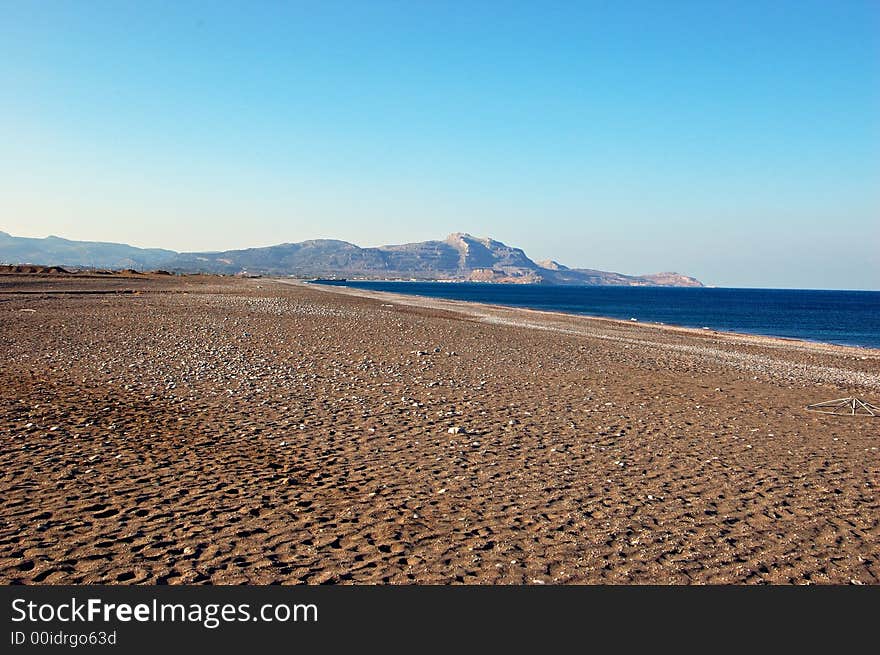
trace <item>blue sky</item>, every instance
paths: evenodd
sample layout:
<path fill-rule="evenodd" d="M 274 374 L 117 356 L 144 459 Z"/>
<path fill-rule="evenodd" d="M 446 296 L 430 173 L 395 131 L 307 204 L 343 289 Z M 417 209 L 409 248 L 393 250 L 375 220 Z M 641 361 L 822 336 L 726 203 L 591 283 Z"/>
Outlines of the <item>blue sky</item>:
<path fill-rule="evenodd" d="M 523 248 L 535 259 L 552 257 L 568 265 L 637 273 L 676 269 L 720 286 L 880 288 L 880 3 L 839 1 L 473 2 L 0 2 L 0 229 L 18 235 L 103 240 L 187 250 L 225 249 L 325 237 L 369 245 L 440 238 L 455 230 L 487 235 Z"/>

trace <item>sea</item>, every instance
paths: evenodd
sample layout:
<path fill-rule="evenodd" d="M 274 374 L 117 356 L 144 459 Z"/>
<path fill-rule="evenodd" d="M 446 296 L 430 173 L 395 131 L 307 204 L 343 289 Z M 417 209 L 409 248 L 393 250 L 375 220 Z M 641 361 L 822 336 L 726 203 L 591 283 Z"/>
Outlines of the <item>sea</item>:
<path fill-rule="evenodd" d="M 649 287 L 593 286 L 556 286 L 474 283 L 320 280 L 321 284 L 334 284 L 370 290 L 535 309 L 576 314 L 672 325 L 796 339 L 861 347 L 880 348 L 880 291 Z"/>

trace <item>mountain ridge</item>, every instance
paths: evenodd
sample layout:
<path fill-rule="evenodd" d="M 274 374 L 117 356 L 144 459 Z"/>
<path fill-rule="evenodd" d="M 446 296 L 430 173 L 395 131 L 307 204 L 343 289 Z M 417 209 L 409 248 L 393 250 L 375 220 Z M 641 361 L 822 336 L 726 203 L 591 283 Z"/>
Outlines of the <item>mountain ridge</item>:
<path fill-rule="evenodd" d="M 643 275 L 630 275 L 593 269 L 567 267 L 553 260 L 532 261 L 523 250 L 488 237 L 475 237 L 465 232 L 452 233 L 443 240 L 437 240 L 363 248 L 349 242 L 335 239 L 317 239 L 251 248 L 220 251 L 180 252 L 157 248 L 143 248 L 111 242 L 76 241 L 54 236 L 44 238 L 16 237 L 0 230 L 0 264 L 28 264 L 82 268 L 111 268 L 162 269 L 189 273 L 250 274 L 309 277 L 353 277 L 387 279 L 425 279 L 533 284 L 566 284 L 648 286 L 704 286 L 698 279 L 678 273 L 666 272 Z"/>

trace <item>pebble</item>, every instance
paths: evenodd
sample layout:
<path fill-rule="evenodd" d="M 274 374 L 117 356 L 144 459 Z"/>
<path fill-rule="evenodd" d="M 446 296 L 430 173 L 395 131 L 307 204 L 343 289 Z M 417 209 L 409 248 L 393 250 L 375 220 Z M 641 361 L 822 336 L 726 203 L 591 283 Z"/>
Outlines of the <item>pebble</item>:
<path fill-rule="evenodd" d="M 103 380 L 105 375 L 113 382 L 129 382 L 136 378 L 138 385 L 124 385 L 142 393 L 145 402 L 161 401 L 169 397 L 159 387 L 177 388 L 176 397 L 183 398 L 202 389 L 197 384 L 214 385 L 219 397 L 225 398 L 224 390 L 229 389 L 230 403 L 241 404 L 254 410 L 255 420 L 261 420 L 257 408 L 268 398 L 270 402 L 291 403 L 290 412 L 285 405 L 276 425 L 267 426 L 266 431 L 281 430 L 305 430 L 306 424 L 299 421 L 307 419 L 310 433 L 314 433 L 316 448 L 334 448 L 336 439 L 328 429 L 345 430 L 332 419 L 322 420 L 321 415 L 312 417 L 313 407 L 299 401 L 301 397 L 317 397 L 329 399 L 318 410 L 332 417 L 334 411 L 349 412 L 379 427 L 379 436 L 366 438 L 371 446 L 381 440 L 383 452 L 414 445 L 410 439 L 399 439 L 389 445 L 383 438 L 391 423 L 385 423 L 380 413 L 384 409 L 378 401 L 371 408 L 371 401 L 363 389 L 372 384 L 383 393 L 382 399 L 394 400 L 402 393 L 419 397 L 418 390 L 435 383 L 440 388 L 419 398 L 429 407 L 423 412 L 415 412 L 410 408 L 422 406 L 408 397 L 408 403 L 395 404 L 392 411 L 405 413 L 405 421 L 421 421 L 418 415 L 431 413 L 432 419 L 425 427 L 426 432 L 433 428 L 435 437 L 425 439 L 429 442 L 434 441 L 445 449 L 447 442 L 454 443 L 449 452 L 441 452 L 443 460 L 448 456 L 453 458 L 456 467 L 472 466 L 476 456 L 474 452 L 465 452 L 460 440 L 448 440 L 442 437 L 443 415 L 448 420 L 466 420 L 471 431 L 475 431 L 491 451 L 499 446 L 498 435 L 492 431 L 517 424 L 516 419 L 504 420 L 503 415 L 531 416 L 525 410 L 527 406 L 494 407 L 484 401 L 489 394 L 469 391 L 466 398 L 456 397 L 457 390 L 465 387 L 469 390 L 477 381 L 492 388 L 503 389 L 504 378 L 492 377 L 490 370 L 476 370 L 471 372 L 463 365 L 471 363 L 426 357 L 414 360 L 405 345 L 386 354 L 370 353 L 376 360 L 363 359 L 365 344 L 339 346 L 332 338 L 324 337 L 327 348 L 321 351 L 327 357 L 333 359 L 332 366 L 325 371 L 310 362 L 310 352 L 292 336 L 286 347 L 277 346 L 267 337 L 266 342 L 284 352 L 280 363 L 275 363 L 269 355 L 264 358 L 260 351 L 243 350 L 256 340 L 233 346 L 221 345 L 231 336 L 242 334 L 238 311 L 243 308 L 260 311 L 289 319 L 293 315 L 324 317 L 329 316 L 359 317 L 349 310 L 339 310 L 317 304 L 300 303 L 286 300 L 243 298 L 233 296 L 205 299 L 208 304 L 215 303 L 229 313 L 216 321 L 229 321 L 229 326 L 238 325 L 238 329 L 218 327 L 205 323 L 204 330 L 194 328 L 182 336 L 170 329 L 166 332 L 156 332 L 149 346 L 160 354 L 154 361 L 139 353 L 143 347 L 129 334 L 120 334 L 119 350 L 109 349 L 97 351 L 93 360 L 85 359 L 86 363 L 94 361 L 96 379 Z M 718 368 L 725 370 L 753 370 L 764 378 L 790 376 L 795 380 L 813 383 L 820 374 L 828 384 L 841 380 L 861 381 L 870 385 L 880 385 L 880 378 L 875 374 L 834 368 L 830 365 L 806 364 L 786 362 L 785 358 L 716 348 L 669 343 L 646 344 L 639 344 L 652 353 L 662 353 L 669 357 L 670 366 L 682 361 L 687 365 L 702 358 Z M 459 345 L 466 350 L 468 357 L 482 365 L 484 358 L 492 364 L 497 359 L 521 357 L 509 343 L 488 343 L 484 352 L 479 345 Z M 536 411 L 537 417 L 521 430 L 512 430 L 503 438 L 508 439 L 513 435 L 522 440 L 524 449 L 534 444 L 536 438 L 550 447 L 543 435 L 535 435 L 531 430 L 545 418 L 541 411 Z M 68 340 L 60 340 L 56 346 L 57 352 L 79 365 L 82 352 L 72 352 Z M 450 470 L 449 477 L 459 480 L 454 473 L 463 473 L 464 481 L 460 488 L 465 490 L 471 482 L 470 476 L 481 475 L 484 470 Z M 571 447 L 576 457 L 581 450 L 597 449 L 595 444 L 583 444 L 573 440 Z M 584 412 L 598 410 L 602 391 L 584 399 L 591 401 L 592 408 L 583 408 Z M 557 422 L 554 430 L 568 425 L 574 429 L 574 424 L 566 423 L 567 415 L 548 417 Z M 449 435 L 468 434 L 462 426 L 447 424 Z M 418 343 L 437 354 L 443 351 L 439 347 L 429 347 L 431 336 Z M 123 437 L 122 430 L 132 430 L 131 426 L 122 424 L 112 435 Z M 90 444 L 71 440 L 69 445 L 87 449 Z M 276 484 L 292 484 L 289 477 L 275 478 Z M 628 410 L 622 409 L 614 412 L 598 412 L 592 416 L 619 414 Z M 32 419 L 40 421 L 40 431 L 51 419 L 45 417 Z M 519 381 L 530 387 L 532 378 L 524 375 Z M 283 461 L 292 450 L 286 450 L 284 455 L 276 454 L 276 461 Z M 123 351 L 124 347 L 135 347 L 133 358 Z M 155 303 L 174 303 L 174 299 L 156 298 Z M 120 449 L 115 441 L 113 450 L 105 450 L 108 457 Z M 254 331 L 262 345 L 264 333 L 261 329 Z M 188 421 L 197 416 L 181 408 Z M 584 422 L 581 428 L 587 434 L 593 426 Z M 52 365 L 63 360 L 53 351 Z M 95 473 L 96 479 L 105 473 L 87 469 L 85 473 Z M 646 499 L 657 502 L 663 499 L 649 494 Z M 613 441 L 611 434 L 620 426 L 608 429 L 608 440 Z M 528 482 L 529 471 L 517 471 Z M 640 463 L 638 456 L 627 454 L 635 464 Z M 607 455 L 618 454 L 613 446 L 609 446 Z M 488 413 L 480 410 L 488 410 L 489 419 L 484 422 L 480 415 Z M 543 580 L 525 578 L 535 584 L 544 584 Z M 435 413 L 440 419 L 433 419 L 434 409 L 451 410 Z M 446 494 L 449 489 L 441 487 L 435 494 Z M 37 450 L 41 451 L 48 446 L 38 441 Z M 201 326 L 201 321 L 193 321 L 185 326 Z M 550 452 L 562 452 L 563 448 L 555 445 Z M 546 370 L 551 370 L 553 362 L 544 362 Z M 288 446 L 286 439 L 276 443 L 283 447 Z M 365 323 L 365 330 L 373 330 L 373 324 Z M 26 423 L 25 428 L 29 430 L 35 427 L 33 423 Z M 70 429 L 67 423 L 62 423 L 64 433 Z M 620 338 L 612 336 L 607 340 L 621 342 Z M 117 475 L 117 471 L 108 470 L 107 476 Z M 125 456 L 136 458 L 137 450 Z M 438 398 L 441 394 L 450 396 L 449 400 Z M 159 392 L 155 397 L 147 395 L 154 390 Z M 471 445 L 477 447 L 481 441 L 471 441 Z M 594 374 L 599 375 L 603 369 L 596 368 Z M 419 513 L 412 512 L 412 518 L 419 518 Z M 394 313 L 381 313 L 386 316 L 398 316 Z M 576 381 L 572 388 L 581 391 Z M 150 378 L 154 366 L 158 372 Z M 617 460 L 618 466 L 624 466 L 623 460 Z M 511 448 L 519 448 L 519 444 L 511 444 Z M 427 355 L 427 351 L 419 351 L 420 355 Z M 608 402 L 605 407 L 613 407 L 613 403 Z M 370 427 L 369 432 L 375 432 L 376 427 Z M 564 459 L 558 456 L 553 463 Z M 454 350 L 444 354 L 455 355 Z M 710 407 L 709 400 L 701 398 Z M 272 444 L 270 439 L 261 443 Z M 304 321 L 303 326 L 309 327 L 309 323 Z M 455 493 L 450 501 L 457 500 Z M 221 434 L 218 439 L 227 439 Z M 638 358 L 639 352 L 631 356 Z M 623 479 L 622 471 L 617 473 Z M 518 560 L 511 560 L 513 566 Z M 251 336 L 248 331 L 243 336 Z"/>

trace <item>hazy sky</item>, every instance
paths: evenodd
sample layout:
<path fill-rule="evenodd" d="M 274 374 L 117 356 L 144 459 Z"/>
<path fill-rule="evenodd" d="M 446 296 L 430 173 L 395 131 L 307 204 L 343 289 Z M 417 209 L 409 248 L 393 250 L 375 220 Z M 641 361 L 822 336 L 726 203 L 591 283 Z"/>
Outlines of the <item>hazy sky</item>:
<path fill-rule="evenodd" d="M 368 245 L 442 238 L 451 231 L 465 231 L 522 246 L 533 259 L 552 257 L 565 264 L 634 273 L 676 269 L 715 285 L 880 289 L 880 2 L 811 1 L 495 2 L 168 2 L 0 1 L 0 229 L 21 236 L 60 236 L 193 250 L 223 249 L 327 237 Z"/>

